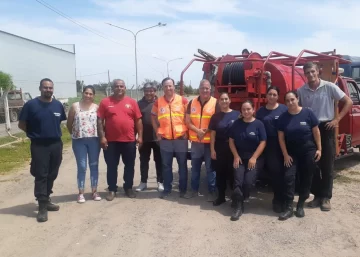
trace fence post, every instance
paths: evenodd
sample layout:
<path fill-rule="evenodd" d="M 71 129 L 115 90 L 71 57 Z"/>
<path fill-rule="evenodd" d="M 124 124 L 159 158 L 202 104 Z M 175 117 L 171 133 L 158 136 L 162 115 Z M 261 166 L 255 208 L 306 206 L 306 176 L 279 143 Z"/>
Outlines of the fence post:
<path fill-rule="evenodd" d="M 8 94 L 8 91 L 6 91 L 5 90 L 3 99 L 4 103 L 5 120 L 5 126 L 7 131 L 10 131 L 11 129 L 10 117 L 9 112 L 8 97 L 7 98 Z"/>

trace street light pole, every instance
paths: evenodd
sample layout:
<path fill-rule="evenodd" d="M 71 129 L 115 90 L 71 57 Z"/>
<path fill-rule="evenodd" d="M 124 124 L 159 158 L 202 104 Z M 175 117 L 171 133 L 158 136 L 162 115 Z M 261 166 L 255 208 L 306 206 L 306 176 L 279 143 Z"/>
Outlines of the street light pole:
<path fill-rule="evenodd" d="M 156 56 L 152 56 L 155 58 L 162 61 L 166 62 L 167 66 L 167 74 L 169 78 L 169 63 L 173 61 L 183 59 L 182 57 L 178 58 L 172 59 L 168 61 L 165 60 L 157 57 Z"/>
<path fill-rule="evenodd" d="M 116 27 L 123 30 L 130 32 L 134 36 L 135 46 L 135 59 L 136 77 L 136 89 L 139 86 L 138 81 L 138 76 L 137 59 L 137 36 L 139 32 L 153 28 L 158 27 L 165 26 L 167 25 L 160 22 L 158 24 L 150 27 L 145 28 L 140 30 L 135 33 L 132 31 L 128 29 L 124 28 L 108 23 L 105 23 L 111 26 Z"/>

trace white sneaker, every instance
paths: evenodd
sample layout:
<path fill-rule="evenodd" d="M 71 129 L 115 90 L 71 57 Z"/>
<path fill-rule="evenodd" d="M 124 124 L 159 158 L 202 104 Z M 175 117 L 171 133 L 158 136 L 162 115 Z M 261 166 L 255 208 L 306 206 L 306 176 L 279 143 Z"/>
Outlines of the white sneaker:
<path fill-rule="evenodd" d="M 102 199 L 98 193 L 96 192 L 92 194 L 94 195 L 92 196 L 94 201 L 100 201 Z"/>
<path fill-rule="evenodd" d="M 138 192 L 145 190 L 147 187 L 147 183 L 144 183 L 142 181 L 136 189 L 137 193 Z"/>
<path fill-rule="evenodd" d="M 83 194 L 79 194 L 78 197 L 77 202 L 80 203 L 85 203 L 86 202 L 85 198 Z"/>
<path fill-rule="evenodd" d="M 157 182 L 158 186 L 158 189 L 156 189 L 160 192 L 163 192 L 164 190 L 164 188 L 163 183 Z"/>

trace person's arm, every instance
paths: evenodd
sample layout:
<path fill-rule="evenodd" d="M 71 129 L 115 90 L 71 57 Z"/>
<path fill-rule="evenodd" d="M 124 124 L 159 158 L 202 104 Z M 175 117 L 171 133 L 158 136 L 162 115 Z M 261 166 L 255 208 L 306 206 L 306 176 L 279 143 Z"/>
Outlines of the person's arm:
<path fill-rule="evenodd" d="M 161 140 L 161 136 L 158 134 L 158 130 L 159 126 L 157 112 L 158 104 L 158 100 L 156 100 L 153 105 L 151 112 L 151 123 L 154 131 L 156 135 L 158 140 Z"/>
<path fill-rule="evenodd" d="M 26 102 L 20 112 L 18 126 L 19 130 L 20 129 L 26 133 L 27 131 L 27 121 L 29 117 L 29 106 L 28 101 L 27 104 Z"/>
<path fill-rule="evenodd" d="M 99 107 L 97 111 L 97 124 L 98 136 L 100 140 L 101 148 L 104 148 L 102 149 L 106 150 L 108 146 L 107 138 L 106 140 L 104 129 L 105 123 L 105 107 L 103 103 L 103 101 L 101 101 Z"/>
<path fill-rule="evenodd" d="M 138 132 L 138 136 L 137 141 L 139 145 L 140 148 L 143 142 L 143 126 L 142 119 L 140 118 L 138 118 L 135 123 L 137 134 Z"/>
<path fill-rule="evenodd" d="M 256 162 L 259 157 L 263 152 L 266 146 L 266 141 L 267 137 L 265 128 L 262 122 L 260 122 L 259 125 L 258 129 L 259 131 L 259 138 L 260 142 L 256 150 L 253 154 L 251 158 L 249 159 L 248 166 L 249 169 L 254 169 L 256 165 Z"/>
<path fill-rule="evenodd" d="M 278 138 L 280 146 L 284 159 L 284 164 L 286 167 L 290 167 L 292 164 L 293 160 L 291 156 L 288 153 L 285 141 L 285 136 L 283 131 L 278 131 Z"/>
<path fill-rule="evenodd" d="M 322 151 L 321 140 L 320 130 L 319 130 L 318 126 L 316 126 L 312 128 L 312 131 L 317 148 L 317 150 L 315 154 L 315 160 L 316 162 L 320 160 Z"/>
<path fill-rule="evenodd" d="M 75 102 L 70 108 L 68 115 L 67 124 L 67 128 L 69 133 L 72 134 L 73 122 L 74 122 L 75 112 Z"/>
<path fill-rule="evenodd" d="M 332 129 L 338 126 L 338 124 L 341 120 L 350 110 L 353 104 L 352 100 L 337 86 L 333 84 L 331 84 L 331 90 L 332 96 L 334 100 L 343 103 L 343 108 L 335 119 L 325 125 L 327 129 Z"/>
<path fill-rule="evenodd" d="M 215 160 L 216 160 L 215 142 L 216 135 L 216 131 L 214 130 L 210 130 L 210 144 L 211 158 Z"/>
<path fill-rule="evenodd" d="M 242 164 L 242 161 L 237 151 L 234 140 L 233 138 L 229 138 L 229 146 L 232 153 L 234 157 L 234 161 L 233 166 L 235 169 L 239 167 L 239 164 Z"/>

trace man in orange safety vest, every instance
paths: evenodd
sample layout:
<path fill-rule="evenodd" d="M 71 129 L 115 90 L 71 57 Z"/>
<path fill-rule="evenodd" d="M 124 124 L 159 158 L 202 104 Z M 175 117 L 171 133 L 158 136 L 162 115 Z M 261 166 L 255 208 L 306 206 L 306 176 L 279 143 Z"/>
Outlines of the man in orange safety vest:
<path fill-rule="evenodd" d="M 216 174 L 214 170 L 211 166 L 210 136 L 210 132 L 208 128 L 211 116 L 217 111 L 217 99 L 211 96 L 211 86 L 209 81 L 205 79 L 200 81 L 199 92 L 200 95 L 189 102 L 186 115 L 186 123 L 189 129 L 189 138 L 191 142 L 191 161 L 192 167 L 191 174 L 191 189 L 185 196 L 185 198 L 191 198 L 199 195 L 199 190 L 201 167 L 203 160 L 205 163 L 208 185 L 208 194 L 207 201 L 211 202 L 215 200 L 216 196 L 215 192 L 216 188 Z"/>

